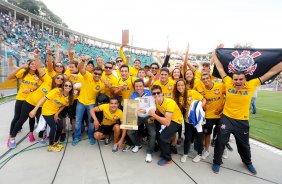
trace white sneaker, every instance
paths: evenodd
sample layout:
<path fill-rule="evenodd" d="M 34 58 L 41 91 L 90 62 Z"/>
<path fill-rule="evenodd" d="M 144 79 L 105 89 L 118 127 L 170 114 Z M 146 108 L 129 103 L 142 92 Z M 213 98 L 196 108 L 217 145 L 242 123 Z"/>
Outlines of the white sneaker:
<path fill-rule="evenodd" d="M 209 152 L 208 151 L 204 151 L 202 155 L 202 159 L 206 159 L 209 155 Z"/>
<path fill-rule="evenodd" d="M 181 158 L 181 162 L 184 163 L 185 163 L 188 155 L 186 155 L 184 154 Z"/>
<path fill-rule="evenodd" d="M 222 158 L 227 159 L 228 157 L 228 151 L 226 147 L 224 150 L 224 152 L 222 156 Z"/>
<path fill-rule="evenodd" d="M 147 154 L 146 157 L 145 161 L 148 163 L 152 162 L 152 155 L 151 154 Z"/>
<path fill-rule="evenodd" d="M 134 148 L 132 150 L 133 153 L 137 153 L 139 150 L 140 148 L 141 150 L 142 146 L 134 146 Z"/>
<path fill-rule="evenodd" d="M 197 163 L 198 162 L 202 160 L 203 159 L 201 155 L 197 155 L 193 160 L 193 162 Z"/>
<path fill-rule="evenodd" d="M 189 150 L 190 154 L 192 152 L 194 152 L 194 144 L 190 144 L 190 148 Z"/>

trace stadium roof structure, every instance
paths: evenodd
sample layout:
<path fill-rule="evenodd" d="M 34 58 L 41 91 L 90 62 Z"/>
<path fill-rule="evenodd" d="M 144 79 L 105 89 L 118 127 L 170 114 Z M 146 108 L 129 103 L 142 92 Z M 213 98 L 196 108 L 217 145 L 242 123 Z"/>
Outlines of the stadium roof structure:
<path fill-rule="evenodd" d="M 127 152 L 122 152 L 112 153 L 112 145 L 104 146 L 103 141 L 91 146 L 86 138 L 76 146 L 72 146 L 70 133 L 68 133 L 68 143 L 65 144 L 63 149 L 60 153 L 47 152 L 47 145 L 42 145 L 36 141 L 31 144 L 28 140 L 29 125 L 26 122 L 22 131 L 17 135 L 18 146 L 14 149 L 7 149 L 6 143 L 10 125 L 13 116 L 15 100 L 0 105 L 0 114 L 1 118 L 0 131 L 0 184 L 27 183 L 31 184 L 70 183 L 129 184 L 160 183 L 164 184 L 168 183 L 179 184 L 187 183 L 196 184 L 216 183 L 229 184 L 247 184 L 252 183 L 257 184 L 278 183 L 282 183 L 281 167 L 282 161 L 281 150 L 280 154 L 264 148 L 254 141 L 251 141 L 252 160 L 258 172 L 256 176 L 251 175 L 242 165 L 234 141 L 230 141 L 235 151 L 229 153 L 229 158 L 224 160 L 219 174 L 214 174 L 211 170 L 213 150 L 207 159 L 198 163 L 193 163 L 192 159 L 197 153 L 190 153 L 186 163 L 180 163 L 182 148 L 178 148 L 178 154 L 173 155 L 173 164 L 165 166 L 158 166 L 159 152 L 153 153 L 153 159 L 152 163 L 145 163 L 146 145 L 137 153 Z"/>

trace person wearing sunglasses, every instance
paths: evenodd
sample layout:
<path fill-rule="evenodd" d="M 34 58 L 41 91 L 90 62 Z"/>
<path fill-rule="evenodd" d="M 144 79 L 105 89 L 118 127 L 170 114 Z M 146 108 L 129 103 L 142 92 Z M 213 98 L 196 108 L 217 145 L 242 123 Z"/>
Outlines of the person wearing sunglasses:
<path fill-rule="evenodd" d="M 65 72 L 65 68 L 62 62 L 59 61 L 59 53 L 60 49 L 58 46 L 56 50 L 56 55 L 54 63 L 53 64 L 53 59 L 52 52 L 51 48 L 47 48 L 47 54 L 48 52 L 47 60 L 47 64 L 46 62 L 47 66 L 48 74 L 52 77 L 53 77 L 57 74 L 64 74 Z"/>
<path fill-rule="evenodd" d="M 81 139 L 81 132 L 84 113 L 86 110 L 88 117 L 88 136 L 90 144 L 93 145 L 95 144 L 94 133 L 94 129 L 93 120 L 91 120 L 90 109 L 91 109 L 95 106 L 97 97 L 100 93 L 104 93 L 105 88 L 104 84 L 101 80 L 101 77 L 103 72 L 102 68 L 98 67 L 94 67 L 94 73 L 92 74 L 85 70 L 84 62 L 86 61 L 86 57 L 82 57 L 78 59 L 79 61 L 78 68 L 80 73 L 83 77 L 81 82 L 82 86 L 79 94 L 76 109 L 76 116 L 75 127 L 74 138 L 72 144 L 74 146 L 78 144 Z"/>
<path fill-rule="evenodd" d="M 161 158 L 158 162 L 158 165 L 163 166 L 173 163 L 172 161 L 171 154 L 170 144 L 172 140 L 174 135 L 177 131 L 183 120 L 183 116 L 180 109 L 174 100 L 170 98 L 165 97 L 162 91 L 162 90 L 161 86 L 157 85 L 153 85 L 151 89 L 153 98 L 155 99 L 156 109 L 157 107 L 157 112 L 153 109 L 149 109 L 149 115 L 156 120 L 159 124 L 159 129 L 157 132 L 157 138 L 161 153 L 162 160 Z"/>
<path fill-rule="evenodd" d="M 160 75 L 159 70 L 159 65 L 156 63 L 152 63 L 150 66 L 150 72 L 155 76 L 152 78 L 152 82 L 154 82 L 159 79 Z"/>
<path fill-rule="evenodd" d="M 44 74 L 38 72 L 39 65 L 35 63 L 39 63 L 39 59 L 37 54 L 34 60 L 31 60 L 27 62 L 27 64 L 20 66 L 22 67 L 17 68 L 8 76 L 8 80 L 12 79 L 16 79 L 15 78 L 20 80 L 19 85 L 19 89 L 16 97 L 15 110 L 14 116 L 10 126 L 10 130 L 8 139 L 7 144 L 7 146 L 11 148 L 15 148 L 16 147 L 16 143 L 15 138 L 18 132 L 22 127 L 25 121 L 28 117 L 26 117 L 26 114 L 23 114 L 23 109 L 27 109 L 23 106 L 26 102 L 27 97 L 31 94 L 37 89 L 39 88 L 42 83 L 41 76 Z M 30 119 L 30 131 L 29 138 L 30 142 L 34 141 L 33 131 L 35 122 L 35 119 Z M 22 120 L 25 119 L 24 121 Z"/>
<path fill-rule="evenodd" d="M 104 94 L 108 96 L 109 97 L 111 97 L 112 96 L 114 91 L 113 90 L 112 85 L 113 87 L 113 84 L 117 83 L 117 79 L 112 72 L 113 70 L 113 64 L 110 62 L 106 62 L 105 64 L 104 71 L 102 75 L 101 79 L 105 86 L 105 90 Z"/>
<path fill-rule="evenodd" d="M 62 88 L 56 88 L 47 93 L 46 96 L 41 99 L 32 111 L 30 111 L 29 116 L 33 118 L 35 117 L 36 113 L 40 106 L 42 106 L 42 115 L 46 122 L 49 126 L 50 127 L 48 151 L 53 152 L 60 152 L 63 147 L 63 145 L 58 142 L 60 136 L 63 128 L 62 116 L 61 118 L 60 114 L 64 108 L 65 107 L 70 105 L 73 101 L 73 86 L 71 82 L 72 81 L 65 81 Z"/>
<path fill-rule="evenodd" d="M 66 138 L 66 132 L 65 134 L 66 124 L 66 118 L 68 114 L 72 128 L 72 131 L 74 131 L 75 127 L 75 118 L 76 112 L 77 98 L 79 94 L 79 91 L 81 87 L 82 75 L 80 74 L 79 73 L 77 66 L 78 66 L 78 62 L 76 61 L 70 61 L 69 64 L 69 66 L 65 73 L 66 79 L 70 80 L 73 84 L 74 100 L 72 104 L 68 107 L 64 108 L 63 112 L 61 114 L 63 118 L 64 127 L 62 133 L 60 137 L 60 142 L 64 142 Z"/>

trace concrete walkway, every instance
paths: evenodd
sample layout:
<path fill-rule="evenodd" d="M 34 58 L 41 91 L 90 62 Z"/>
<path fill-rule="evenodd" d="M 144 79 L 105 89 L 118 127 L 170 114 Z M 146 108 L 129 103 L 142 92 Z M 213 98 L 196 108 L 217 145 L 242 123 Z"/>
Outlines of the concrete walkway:
<path fill-rule="evenodd" d="M 62 151 L 58 153 L 51 153 L 47 152 L 47 147 L 37 142 L 30 143 L 27 136 L 29 130 L 28 123 L 25 123 L 22 131 L 18 134 L 17 139 L 18 145 L 16 149 L 11 150 L 7 148 L 6 143 L 10 125 L 14 112 L 14 101 L 0 105 L 0 115 L 1 119 L 0 128 L 0 184 L 7 184 L 19 183 L 36 184 L 64 183 L 73 184 L 91 184 L 95 183 L 100 184 L 157 184 L 159 183 L 164 184 L 168 183 L 179 184 L 196 184 L 216 184 L 247 184 L 252 183 L 257 184 L 278 183 L 282 183 L 281 167 L 282 163 L 282 156 L 253 144 L 251 144 L 252 158 L 254 165 L 259 173 L 255 176 L 251 175 L 242 165 L 234 142 L 230 142 L 235 151 L 229 153 L 229 158 L 225 159 L 219 174 L 214 174 L 211 170 L 211 166 L 213 154 L 213 150 L 207 159 L 198 163 L 193 163 L 192 159 L 197 153 L 190 153 L 186 163 L 181 163 L 180 159 L 183 152 L 181 147 L 178 148 L 178 154 L 173 156 L 173 164 L 161 167 L 156 164 L 159 159 L 159 153 L 153 153 L 153 163 L 145 163 L 146 145 L 137 153 L 127 152 L 122 152 L 112 153 L 112 145 L 104 146 L 104 142 L 100 141 L 91 147 L 87 139 L 82 141 L 75 147 L 70 143 L 66 143 Z M 71 142 L 71 135 L 68 140 Z"/>

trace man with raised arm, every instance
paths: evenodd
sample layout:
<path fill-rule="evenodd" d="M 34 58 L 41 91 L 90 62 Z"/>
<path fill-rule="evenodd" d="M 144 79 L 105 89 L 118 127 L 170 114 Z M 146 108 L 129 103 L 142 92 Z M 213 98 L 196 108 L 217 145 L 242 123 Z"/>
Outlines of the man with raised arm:
<path fill-rule="evenodd" d="M 223 114 L 220 120 L 219 125 L 218 137 L 216 141 L 214 153 L 214 158 L 213 162 L 212 169 L 214 173 L 218 173 L 220 169 L 220 165 L 222 164 L 222 156 L 225 146 L 229 139 L 231 132 L 235 137 L 238 150 L 243 163 L 244 163 L 249 171 L 253 174 L 257 174 L 257 172 L 251 161 L 251 154 L 249 140 L 249 108 L 252 96 L 256 88 L 276 74 L 282 71 L 282 61 L 275 65 L 270 70 L 260 77 L 252 79 L 253 80 L 246 81 L 246 75 L 242 72 L 234 72 L 232 78 L 227 75 L 223 68 L 223 66 L 217 57 L 214 51 L 213 56 L 218 71 L 226 87 L 226 99 L 223 111 Z M 219 47 L 223 47 L 221 44 Z"/>

